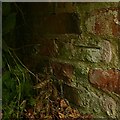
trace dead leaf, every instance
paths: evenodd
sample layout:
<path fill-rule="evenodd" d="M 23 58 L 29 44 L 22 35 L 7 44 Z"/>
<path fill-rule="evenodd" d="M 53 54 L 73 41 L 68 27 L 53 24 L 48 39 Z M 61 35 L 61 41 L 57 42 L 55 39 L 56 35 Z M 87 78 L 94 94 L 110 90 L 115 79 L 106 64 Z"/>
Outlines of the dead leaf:
<path fill-rule="evenodd" d="M 60 107 L 63 108 L 67 108 L 68 106 L 68 105 L 64 99 L 63 98 L 60 102 Z"/>
<path fill-rule="evenodd" d="M 65 118 L 65 115 L 59 112 L 58 111 L 59 117 L 60 119 Z"/>

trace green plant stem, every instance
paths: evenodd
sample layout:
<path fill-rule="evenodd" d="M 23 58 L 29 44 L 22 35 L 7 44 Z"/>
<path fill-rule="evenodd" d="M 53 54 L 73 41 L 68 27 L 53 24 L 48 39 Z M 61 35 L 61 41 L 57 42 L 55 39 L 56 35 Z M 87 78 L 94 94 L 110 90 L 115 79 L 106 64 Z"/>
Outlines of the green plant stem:
<path fill-rule="evenodd" d="M 37 76 L 36 78 L 36 75 L 25 66 L 17 56 L 15 53 L 14 54 L 16 58 L 23 67 L 32 75 L 37 79 L 40 80 Z"/>

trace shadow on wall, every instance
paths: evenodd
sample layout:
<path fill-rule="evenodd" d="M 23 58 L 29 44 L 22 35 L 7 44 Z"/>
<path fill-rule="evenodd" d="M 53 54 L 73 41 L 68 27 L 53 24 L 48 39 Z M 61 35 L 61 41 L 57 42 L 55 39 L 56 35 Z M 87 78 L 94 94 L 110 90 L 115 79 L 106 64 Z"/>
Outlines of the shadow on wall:
<path fill-rule="evenodd" d="M 54 14 L 46 16 L 45 15 L 42 19 L 42 23 L 41 21 L 42 24 L 36 29 L 42 30 L 39 32 L 43 33 L 58 34 L 73 33 L 79 34 L 80 29 L 79 31 L 78 18 L 78 16 L 74 13 L 61 13 L 59 14 Z"/>
<path fill-rule="evenodd" d="M 28 9 L 27 13 L 29 17 L 27 17 L 28 22 L 29 22 L 33 23 L 31 24 L 34 32 L 34 30 L 38 32 L 38 34 L 67 34 L 72 33 L 79 34 L 80 32 L 79 17 L 77 13 L 74 11 L 76 11 L 76 7 L 74 3 L 34 3 L 30 4 L 30 3 L 26 5 L 28 5 Z"/>

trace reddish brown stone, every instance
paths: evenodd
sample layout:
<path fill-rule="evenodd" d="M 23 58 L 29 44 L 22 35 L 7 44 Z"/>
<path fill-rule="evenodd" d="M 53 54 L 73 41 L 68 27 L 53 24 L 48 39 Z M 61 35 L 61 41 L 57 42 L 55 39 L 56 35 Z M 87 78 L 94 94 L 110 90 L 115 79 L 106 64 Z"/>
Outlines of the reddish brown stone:
<path fill-rule="evenodd" d="M 115 37 L 120 35 L 120 16 L 118 15 L 115 17 L 114 15 L 113 19 L 114 19 L 111 23 L 111 27 L 113 36 L 115 36 Z M 118 14 L 119 14 L 119 13 L 118 12 Z"/>
<path fill-rule="evenodd" d="M 55 45 L 53 40 L 45 40 L 47 41 L 43 41 L 42 44 L 42 45 L 40 49 L 40 53 L 39 54 L 43 56 L 47 56 L 52 57 L 56 55 L 57 53 L 57 49 Z"/>
<path fill-rule="evenodd" d="M 93 69 L 95 70 L 90 70 L 89 75 L 89 79 L 90 83 L 96 87 L 101 89 L 105 91 L 109 91 L 114 92 L 118 94 L 120 94 L 120 71 L 115 69 L 104 70 L 100 69 Z"/>
<path fill-rule="evenodd" d="M 69 64 L 63 63 L 59 63 L 55 62 L 53 63 L 52 64 L 53 72 L 57 79 L 59 80 L 63 80 L 67 83 L 70 83 L 71 81 L 71 80 L 73 73 L 73 66 Z"/>
<path fill-rule="evenodd" d="M 102 26 L 101 23 L 100 23 L 96 20 L 95 24 L 95 28 L 96 34 L 100 35 L 99 34 L 103 31 L 100 30 L 102 30 Z"/>
<path fill-rule="evenodd" d="M 108 9 L 104 8 L 106 9 L 102 9 L 94 11 L 93 12 L 87 22 L 87 29 L 88 31 L 93 33 L 93 34 L 105 36 L 108 35 L 106 36 L 119 37 L 120 33 L 119 31 L 120 29 L 120 19 L 118 15 L 118 13 L 120 9 L 118 8 L 106 8 Z"/>

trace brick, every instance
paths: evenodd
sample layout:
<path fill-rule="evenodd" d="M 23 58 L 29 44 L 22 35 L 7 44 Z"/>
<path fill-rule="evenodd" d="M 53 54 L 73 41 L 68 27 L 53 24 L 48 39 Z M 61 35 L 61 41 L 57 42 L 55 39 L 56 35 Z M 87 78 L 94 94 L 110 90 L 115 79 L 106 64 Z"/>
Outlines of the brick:
<path fill-rule="evenodd" d="M 102 36 L 107 36 L 105 35 L 113 37 L 118 37 L 120 34 L 119 29 L 120 31 L 120 21 L 118 17 L 118 13 L 119 9 L 117 8 L 105 8 L 103 9 L 102 9 L 94 11 L 93 12 L 86 22 L 86 24 L 88 32 L 90 32 L 94 34 Z"/>
<path fill-rule="evenodd" d="M 90 70 L 89 73 L 89 80 L 92 85 L 96 87 L 105 91 L 109 91 L 114 92 L 120 95 L 120 71 L 115 69 L 104 70 L 100 69 L 92 69 L 94 70 Z"/>

